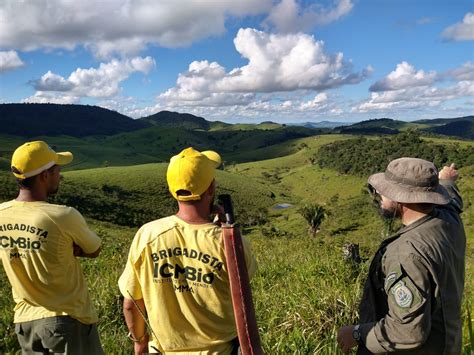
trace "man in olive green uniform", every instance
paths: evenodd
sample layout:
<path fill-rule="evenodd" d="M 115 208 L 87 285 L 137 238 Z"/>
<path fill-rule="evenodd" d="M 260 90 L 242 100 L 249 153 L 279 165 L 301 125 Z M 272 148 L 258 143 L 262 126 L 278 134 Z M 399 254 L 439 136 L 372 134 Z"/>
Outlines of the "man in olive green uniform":
<path fill-rule="evenodd" d="M 375 193 L 379 195 L 381 211 L 387 217 L 401 217 L 404 227 L 384 241 L 372 260 L 360 307 L 360 324 L 342 327 L 339 331 L 338 342 L 343 352 L 348 353 L 352 347 L 358 345 L 358 354 L 397 352 L 416 354 L 459 354 L 461 350 L 461 303 L 464 285 L 464 277 L 466 237 L 460 215 L 462 211 L 462 200 L 455 184 L 457 173 L 453 163 L 450 167 L 445 167 L 438 173 L 434 165 L 428 161 L 412 158 L 400 158 L 391 162 L 385 172 L 370 176 L 369 183 Z"/>

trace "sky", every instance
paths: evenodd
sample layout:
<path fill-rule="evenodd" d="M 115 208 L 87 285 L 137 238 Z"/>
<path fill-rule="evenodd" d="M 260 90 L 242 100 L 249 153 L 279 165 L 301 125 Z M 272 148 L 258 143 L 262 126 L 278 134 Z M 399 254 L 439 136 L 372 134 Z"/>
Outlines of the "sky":
<path fill-rule="evenodd" d="M 147 116 L 163 110 L 191 113 L 208 119 L 235 123 L 271 121 L 282 123 L 331 121 L 350 122 L 386 117 L 405 121 L 472 115 L 474 110 L 474 0 L 464 0 L 148 0 L 0 0 L 0 103 L 46 103 L 98 105 L 135 118 Z"/>

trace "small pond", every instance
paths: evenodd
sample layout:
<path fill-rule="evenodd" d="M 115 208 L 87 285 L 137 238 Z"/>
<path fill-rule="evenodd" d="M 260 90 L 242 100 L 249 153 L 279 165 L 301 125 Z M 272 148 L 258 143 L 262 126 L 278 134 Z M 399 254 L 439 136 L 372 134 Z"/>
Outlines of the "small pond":
<path fill-rule="evenodd" d="M 294 206 L 292 204 L 286 203 L 281 203 L 276 205 L 272 208 L 277 210 L 284 209 Z"/>

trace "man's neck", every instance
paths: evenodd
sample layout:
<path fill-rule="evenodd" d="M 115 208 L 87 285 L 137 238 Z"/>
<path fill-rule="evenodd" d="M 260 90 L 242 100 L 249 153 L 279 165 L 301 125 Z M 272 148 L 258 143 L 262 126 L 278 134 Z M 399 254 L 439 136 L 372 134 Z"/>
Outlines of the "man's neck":
<path fill-rule="evenodd" d="M 46 201 L 47 199 L 47 194 L 39 192 L 34 190 L 25 189 L 21 188 L 18 195 L 15 201 L 31 202 L 42 201 Z"/>
<path fill-rule="evenodd" d="M 402 223 L 406 226 L 407 226 L 426 216 L 428 214 L 426 213 L 417 211 L 410 209 L 404 209 L 402 217 Z"/>
<path fill-rule="evenodd" d="M 190 224 L 205 224 L 211 222 L 209 218 L 210 211 L 207 209 L 201 207 L 203 206 L 195 205 L 180 204 L 179 205 L 179 210 L 176 215 L 178 217 L 184 221 Z"/>

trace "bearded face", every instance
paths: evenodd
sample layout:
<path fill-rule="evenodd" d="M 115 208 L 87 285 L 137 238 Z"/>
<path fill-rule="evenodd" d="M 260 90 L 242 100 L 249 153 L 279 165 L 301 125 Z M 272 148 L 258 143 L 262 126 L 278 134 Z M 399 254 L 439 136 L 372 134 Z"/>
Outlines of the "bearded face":
<path fill-rule="evenodd" d="M 380 208 L 380 213 L 383 217 L 388 218 L 400 218 L 401 216 L 401 208 L 400 204 L 385 197 L 385 196 L 381 195 Z"/>
<path fill-rule="evenodd" d="M 47 170 L 48 174 L 47 194 L 49 195 L 53 195 L 57 193 L 59 189 L 59 187 L 61 176 L 60 174 L 61 168 L 59 165 L 54 165 L 53 167 Z"/>
<path fill-rule="evenodd" d="M 401 208 L 400 204 L 396 202 L 389 199 L 378 192 L 373 186 L 369 184 L 368 187 L 368 191 L 370 195 L 375 206 L 379 208 L 379 212 L 382 217 L 392 219 L 396 217 L 401 217 Z"/>

